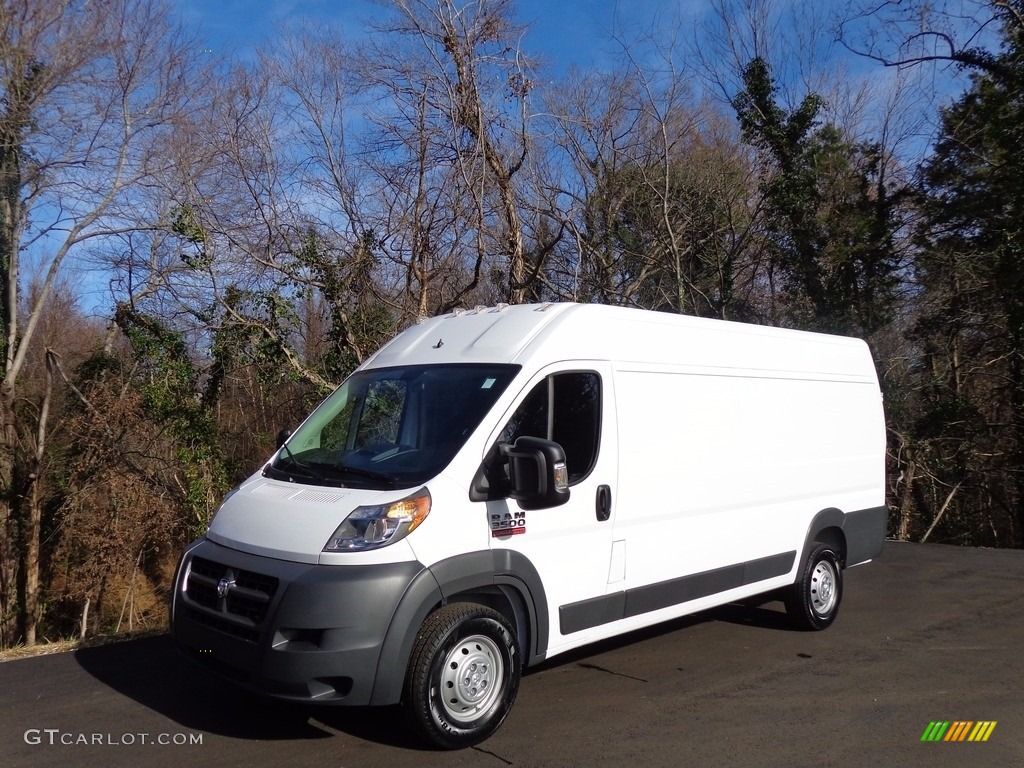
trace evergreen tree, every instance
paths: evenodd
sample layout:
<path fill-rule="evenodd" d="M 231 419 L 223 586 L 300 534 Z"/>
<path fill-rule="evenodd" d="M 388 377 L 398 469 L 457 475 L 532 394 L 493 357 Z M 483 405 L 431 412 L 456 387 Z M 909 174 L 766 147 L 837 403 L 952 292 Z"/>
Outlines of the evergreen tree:
<path fill-rule="evenodd" d="M 899 264 L 895 243 L 903 192 L 886 177 L 886 159 L 880 144 L 852 142 L 837 125 L 821 123 L 822 98 L 816 94 L 808 94 L 795 109 L 787 111 L 777 104 L 775 83 L 765 60 L 753 59 L 743 72 L 745 90 L 733 100 L 745 141 L 755 149 L 762 168 L 760 191 L 764 206 L 764 235 L 768 278 L 773 307 L 771 321 L 816 330 L 866 336 L 878 331 L 890 320 Z"/>
<path fill-rule="evenodd" d="M 1024 150 L 1020 128 L 1024 123 L 1024 56 L 1021 25 L 1013 13 L 1004 19 L 1004 43 L 999 54 L 987 54 L 964 95 L 942 112 L 941 133 L 931 157 L 921 167 L 920 188 L 923 220 L 918 232 L 917 276 L 921 287 L 919 317 L 911 335 L 920 352 L 918 419 L 913 432 L 919 455 L 938 482 L 929 490 L 914 495 L 919 522 L 952 541 L 975 544 L 1018 545 L 1024 540 L 1024 286 Z"/>

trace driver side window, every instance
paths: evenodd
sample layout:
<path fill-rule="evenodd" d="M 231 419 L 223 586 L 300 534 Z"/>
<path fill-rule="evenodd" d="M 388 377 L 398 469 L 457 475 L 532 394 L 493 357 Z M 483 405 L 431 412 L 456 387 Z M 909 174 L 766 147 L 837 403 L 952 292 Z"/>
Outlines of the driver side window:
<path fill-rule="evenodd" d="M 551 375 L 537 384 L 509 420 L 499 438 L 499 442 L 512 443 L 520 436 L 540 437 L 559 443 L 565 451 L 569 484 L 573 485 L 586 477 L 596 464 L 600 439 L 601 413 L 601 380 L 597 372 L 575 371 Z"/>

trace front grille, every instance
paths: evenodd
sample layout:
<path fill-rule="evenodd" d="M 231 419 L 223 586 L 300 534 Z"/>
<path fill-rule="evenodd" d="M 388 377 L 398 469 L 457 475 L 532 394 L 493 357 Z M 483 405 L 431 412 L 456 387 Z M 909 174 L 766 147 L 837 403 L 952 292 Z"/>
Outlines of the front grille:
<path fill-rule="evenodd" d="M 225 619 L 217 615 L 211 614 L 188 605 L 184 610 L 187 616 L 195 622 L 212 628 L 229 635 L 254 643 L 258 642 L 260 633 L 257 629 L 246 627 Z"/>
<path fill-rule="evenodd" d="M 202 558 L 196 557 L 192 559 L 184 587 L 184 593 L 190 604 L 192 617 L 206 625 L 255 643 L 259 636 L 259 626 L 263 621 L 278 587 L 278 579 L 251 571 L 235 568 Z M 218 586 L 222 581 L 230 586 L 223 597 L 218 594 Z"/>

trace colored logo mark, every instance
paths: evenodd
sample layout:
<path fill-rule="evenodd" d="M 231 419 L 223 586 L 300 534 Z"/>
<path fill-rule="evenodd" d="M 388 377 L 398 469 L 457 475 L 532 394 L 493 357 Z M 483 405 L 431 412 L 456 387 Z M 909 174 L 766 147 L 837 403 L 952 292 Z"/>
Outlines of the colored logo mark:
<path fill-rule="evenodd" d="M 976 742 L 988 741 L 997 723 L 996 721 L 934 721 L 929 723 L 921 737 L 921 742 L 936 742 L 940 741 L 955 742 L 971 741 Z"/>

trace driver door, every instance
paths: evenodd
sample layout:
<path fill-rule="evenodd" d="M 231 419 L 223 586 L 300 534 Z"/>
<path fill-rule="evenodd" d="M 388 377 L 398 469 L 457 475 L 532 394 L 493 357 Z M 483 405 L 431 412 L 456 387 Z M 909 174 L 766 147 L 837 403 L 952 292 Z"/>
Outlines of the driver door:
<path fill-rule="evenodd" d="M 541 576 L 549 609 L 549 650 L 582 644 L 599 632 L 599 626 L 585 626 L 588 622 L 579 620 L 581 608 L 586 613 L 585 602 L 603 597 L 608 590 L 612 545 L 614 491 L 617 471 L 616 437 L 610 364 L 589 362 L 562 369 L 546 368 L 529 383 L 506 416 L 491 445 L 513 442 L 522 435 L 557 441 L 566 453 L 570 498 L 565 504 L 547 509 L 523 510 L 515 500 L 507 499 L 486 502 L 493 549 L 514 549 L 528 558 Z"/>

